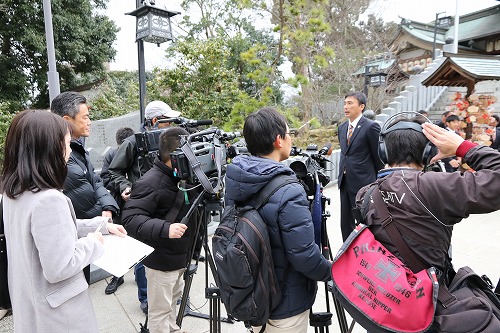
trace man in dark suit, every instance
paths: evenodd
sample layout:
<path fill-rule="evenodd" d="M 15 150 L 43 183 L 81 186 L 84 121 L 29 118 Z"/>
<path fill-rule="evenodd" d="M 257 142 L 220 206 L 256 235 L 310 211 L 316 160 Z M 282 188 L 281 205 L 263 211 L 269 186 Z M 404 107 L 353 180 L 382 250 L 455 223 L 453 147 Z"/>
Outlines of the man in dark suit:
<path fill-rule="evenodd" d="M 344 113 L 348 120 L 340 125 L 338 131 L 338 137 L 341 149 L 341 154 L 338 179 L 338 187 L 340 191 L 341 209 L 341 231 L 344 242 L 355 227 L 355 221 L 352 209 L 355 205 L 355 198 L 357 193 L 360 188 L 376 180 L 377 171 L 383 168 L 383 164 L 378 155 L 378 139 L 380 131 L 380 125 L 375 121 L 362 117 L 362 113 L 366 106 L 366 96 L 360 92 L 351 92 L 345 96 L 344 107 Z"/>

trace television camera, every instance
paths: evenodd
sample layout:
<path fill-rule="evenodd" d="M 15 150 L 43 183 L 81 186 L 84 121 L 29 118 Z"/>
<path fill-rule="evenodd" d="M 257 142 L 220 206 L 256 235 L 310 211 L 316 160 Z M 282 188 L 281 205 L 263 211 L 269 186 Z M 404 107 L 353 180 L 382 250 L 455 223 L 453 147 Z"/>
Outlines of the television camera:
<path fill-rule="evenodd" d="M 192 183 L 201 183 L 208 193 L 217 193 L 222 190 L 222 185 L 223 172 L 228 159 L 235 156 L 244 148 L 236 146 L 230 148 L 228 142 L 242 135 L 238 132 L 225 132 L 215 127 L 191 134 L 181 139 L 180 147 L 170 154 L 174 175 L 182 179 L 188 180 Z M 208 179 L 209 175 L 217 178 L 217 185 L 214 187 Z"/>
<path fill-rule="evenodd" d="M 175 118 L 166 118 L 160 119 L 155 123 L 154 127 L 155 129 L 139 133 L 135 133 L 136 140 L 138 152 L 140 156 L 148 156 L 153 158 L 158 155 L 159 145 L 159 138 L 164 129 L 157 129 L 158 123 L 174 123 L 184 128 L 189 132 L 195 132 L 198 126 L 209 125 L 213 123 L 211 119 L 199 120 L 195 120 L 189 119 L 182 117 L 177 117 Z"/>
<path fill-rule="evenodd" d="M 330 181 L 330 179 L 324 172 L 326 168 L 326 163 L 330 161 L 325 156 L 331 151 L 331 143 L 327 143 L 322 148 L 318 150 L 318 146 L 316 144 L 312 144 L 307 147 L 305 151 L 293 146 L 288 160 L 289 166 L 295 173 L 301 182 L 302 182 L 308 196 L 314 195 L 315 189 L 314 185 L 319 183 L 323 187 L 327 185 Z"/>

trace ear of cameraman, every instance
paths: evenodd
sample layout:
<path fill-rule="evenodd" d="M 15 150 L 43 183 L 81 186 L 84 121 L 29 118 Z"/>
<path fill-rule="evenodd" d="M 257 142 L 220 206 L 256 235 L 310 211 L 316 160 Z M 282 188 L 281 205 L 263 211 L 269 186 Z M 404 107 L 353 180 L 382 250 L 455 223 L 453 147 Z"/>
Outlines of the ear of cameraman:
<path fill-rule="evenodd" d="M 389 212 L 406 242 L 427 265 L 436 267 L 446 277 L 452 270 L 450 248 L 453 226 L 472 214 L 488 213 L 500 209 L 500 197 L 496 194 L 500 185 L 500 152 L 484 146 L 479 146 L 462 138 L 454 133 L 430 123 L 423 123 L 422 132 L 408 128 L 395 130 L 386 134 L 384 139 L 389 167 L 380 171 L 376 182 L 362 188 L 357 194 L 356 201 L 358 209 L 363 204 L 365 193 L 378 182 L 380 191 L 386 202 Z M 446 157 L 455 156 L 461 157 L 476 172 L 421 172 L 424 166 L 423 155 L 429 139 L 438 149 L 438 154 L 432 158 L 431 163 Z M 387 248 L 404 261 L 382 226 L 380 212 L 375 209 L 373 202 L 369 200 L 364 223 L 370 225 L 375 237 Z"/>
<path fill-rule="evenodd" d="M 172 127 L 165 130 L 159 137 L 159 144 L 160 158 L 155 159 L 153 167 L 142 177 L 133 184 L 130 198 L 125 204 L 122 215 L 123 226 L 130 231 L 129 235 L 140 240 L 153 247 L 154 251 L 147 257 L 143 261 L 148 282 L 147 294 L 148 302 L 148 324 L 151 332 L 173 332 L 180 329 L 175 323 L 176 315 L 176 303 L 180 296 L 184 285 L 183 274 L 188 261 L 188 252 L 191 238 L 195 230 L 195 218 L 189 219 L 186 225 L 178 222 L 185 216 L 190 206 L 194 201 L 194 191 L 185 192 L 189 200 L 185 200 L 183 194 L 182 202 L 177 215 L 173 220 L 166 220 L 168 212 L 174 207 L 179 190 L 178 185 L 180 179 L 174 176 L 170 158 L 170 154 L 178 147 L 181 135 L 188 135 L 187 131 L 181 127 Z"/>

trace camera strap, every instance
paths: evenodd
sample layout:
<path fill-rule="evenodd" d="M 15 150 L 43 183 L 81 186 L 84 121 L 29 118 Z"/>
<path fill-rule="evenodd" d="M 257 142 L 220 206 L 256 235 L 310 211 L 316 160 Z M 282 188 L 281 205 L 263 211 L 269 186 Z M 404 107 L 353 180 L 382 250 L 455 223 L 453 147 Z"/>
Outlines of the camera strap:
<path fill-rule="evenodd" d="M 214 160 L 217 170 L 217 183 L 215 187 L 213 187 L 205 173 L 203 172 L 201 164 L 194 153 L 191 147 L 186 140 L 182 140 L 181 147 L 180 147 L 182 151 L 187 158 L 190 163 L 194 173 L 206 191 L 211 194 L 218 194 L 222 189 L 222 165 L 221 160 L 223 156 L 222 150 L 220 144 L 219 138 L 216 136 L 214 136 Z"/>

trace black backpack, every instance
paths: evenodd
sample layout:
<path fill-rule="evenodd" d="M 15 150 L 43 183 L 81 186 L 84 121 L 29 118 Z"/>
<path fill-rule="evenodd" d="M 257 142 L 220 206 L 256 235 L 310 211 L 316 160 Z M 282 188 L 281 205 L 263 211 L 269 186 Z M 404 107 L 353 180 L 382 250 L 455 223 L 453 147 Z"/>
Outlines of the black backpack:
<path fill-rule="evenodd" d="M 212 241 L 212 250 L 216 267 L 217 281 L 221 297 L 228 314 L 238 320 L 245 322 L 245 326 L 263 326 L 269 317 L 270 313 L 281 301 L 281 289 L 275 273 L 267 225 L 258 212 L 259 208 L 266 204 L 270 197 L 279 189 L 285 185 L 298 181 L 295 175 L 278 175 L 258 192 L 253 206 L 237 204 L 225 207 L 220 223 L 214 234 Z"/>

